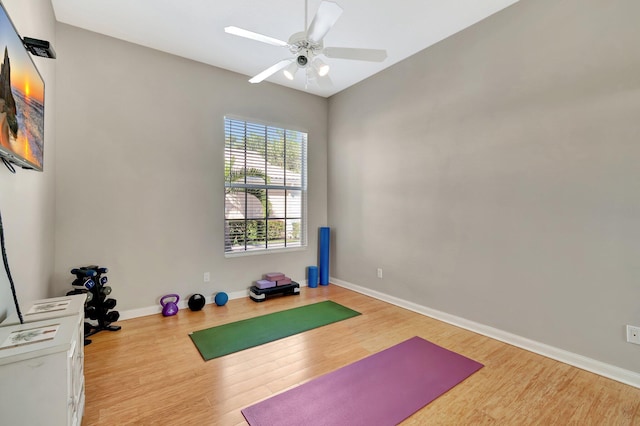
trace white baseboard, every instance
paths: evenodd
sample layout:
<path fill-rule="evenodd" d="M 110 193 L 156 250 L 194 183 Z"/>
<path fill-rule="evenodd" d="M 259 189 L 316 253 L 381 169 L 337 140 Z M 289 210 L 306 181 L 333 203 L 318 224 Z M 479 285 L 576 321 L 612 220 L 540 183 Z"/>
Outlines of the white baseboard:
<path fill-rule="evenodd" d="M 162 307 L 159 303 L 158 305 L 135 309 L 128 310 L 124 311 L 120 311 L 120 316 L 119 320 L 124 320 L 136 318 L 151 315 L 158 314 L 162 312 Z M 249 296 L 248 288 L 246 291 L 240 291 L 227 293 L 230 300 Z M 179 309 L 184 309 L 188 308 L 188 300 L 181 299 L 178 303 Z M 208 299 L 207 304 L 214 304 L 213 296 Z"/>
<path fill-rule="evenodd" d="M 532 340 L 498 329 L 443 312 L 420 305 L 392 296 L 347 282 L 331 277 L 330 282 L 337 285 L 377 299 L 412 311 L 477 333 L 570 365 L 620 382 L 640 389 L 640 374 L 577 354 Z"/>

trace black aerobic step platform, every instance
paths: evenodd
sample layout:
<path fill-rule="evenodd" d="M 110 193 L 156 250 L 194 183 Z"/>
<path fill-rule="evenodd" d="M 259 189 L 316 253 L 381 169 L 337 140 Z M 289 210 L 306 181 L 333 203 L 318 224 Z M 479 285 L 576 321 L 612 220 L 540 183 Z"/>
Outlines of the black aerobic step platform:
<path fill-rule="evenodd" d="M 261 302 L 269 298 L 276 296 L 297 295 L 300 291 L 300 287 L 298 283 L 292 281 L 292 283 L 287 285 L 279 286 L 274 287 L 266 289 L 260 289 L 255 286 L 250 286 L 249 296 L 253 301 L 257 302 Z"/>

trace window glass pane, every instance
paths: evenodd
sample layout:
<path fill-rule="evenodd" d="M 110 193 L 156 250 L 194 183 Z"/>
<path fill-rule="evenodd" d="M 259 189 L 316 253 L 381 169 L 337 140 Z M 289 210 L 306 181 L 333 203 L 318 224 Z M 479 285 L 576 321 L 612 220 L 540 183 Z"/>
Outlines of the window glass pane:
<path fill-rule="evenodd" d="M 268 243 L 270 248 L 280 248 L 285 247 L 285 220 L 268 220 Z"/>
<path fill-rule="evenodd" d="M 227 239 L 225 243 L 227 251 L 235 252 L 262 249 L 266 249 L 266 221 L 252 220 L 247 221 L 243 220 L 230 220 L 225 222 L 227 230 Z"/>
<path fill-rule="evenodd" d="M 247 246 L 247 250 L 264 249 L 266 248 L 266 220 L 248 220 L 247 223 L 246 236 Z"/>
<path fill-rule="evenodd" d="M 245 213 L 245 195 L 243 190 L 230 190 L 228 189 L 225 194 L 225 219 L 244 219 Z"/>
<path fill-rule="evenodd" d="M 269 183 L 272 185 L 277 185 L 281 186 L 284 185 L 284 149 L 285 145 L 284 140 L 284 131 L 281 129 L 269 128 L 267 144 L 267 158 L 268 166 L 267 170 L 269 178 Z"/>
<path fill-rule="evenodd" d="M 245 247 L 245 220 L 229 220 L 225 222 L 225 251 L 244 251 Z"/>
<path fill-rule="evenodd" d="M 302 217 L 302 191 L 296 190 L 287 190 L 286 193 L 287 215 L 288 218 L 298 218 L 298 219 Z"/>
<path fill-rule="evenodd" d="M 225 127 L 226 131 L 225 144 L 225 175 L 227 182 L 237 176 L 237 172 L 245 168 L 245 155 L 244 157 L 245 143 L 244 137 L 245 133 L 245 128 L 244 123 L 233 121 L 227 122 Z"/>
<path fill-rule="evenodd" d="M 281 219 L 287 217 L 288 213 L 286 207 L 285 189 L 273 189 L 268 191 L 269 197 L 269 218 L 276 219 Z"/>
<path fill-rule="evenodd" d="M 303 144 L 306 144 L 306 135 L 299 132 L 286 131 L 286 148 L 285 152 L 286 162 L 286 168 L 287 172 L 285 185 L 290 186 L 295 186 L 299 187 L 302 186 L 301 177 L 302 179 L 302 148 Z"/>
<path fill-rule="evenodd" d="M 246 189 L 246 204 L 243 206 L 245 210 L 243 216 L 248 219 L 264 219 L 265 217 L 266 189 L 252 189 Z"/>
<path fill-rule="evenodd" d="M 290 247 L 301 246 L 302 236 L 301 219 L 292 219 L 286 221 L 287 246 Z"/>

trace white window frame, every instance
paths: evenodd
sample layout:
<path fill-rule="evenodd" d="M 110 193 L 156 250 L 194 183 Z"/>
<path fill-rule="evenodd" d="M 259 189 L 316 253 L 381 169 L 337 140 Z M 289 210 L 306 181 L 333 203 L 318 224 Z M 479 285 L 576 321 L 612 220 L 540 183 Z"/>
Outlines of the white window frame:
<path fill-rule="evenodd" d="M 307 245 L 307 155 L 308 134 L 306 131 L 251 119 L 227 115 L 224 119 L 225 145 L 224 152 L 225 185 L 224 242 L 225 257 L 272 253 L 305 249 Z M 267 161 L 269 142 L 281 143 L 277 137 L 281 137 L 283 153 L 279 158 L 283 165 L 274 176 L 269 173 L 278 168 Z M 300 173 L 287 169 L 287 149 L 288 143 L 299 146 Z M 264 236 L 257 247 L 249 242 L 249 222 L 262 222 Z M 284 238 L 280 238 L 270 243 L 269 238 L 270 222 L 284 222 Z M 248 149 L 249 137 L 264 138 L 264 152 L 257 158 L 257 152 Z M 270 194 L 276 199 L 276 194 L 280 194 L 281 201 L 276 205 L 284 207 L 284 215 L 273 215 Z M 254 209 L 250 211 L 251 202 L 262 202 L 264 214 L 258 218 Z M 269 180 L 251 178 L 250 170 L 260 169 Z M 261 199 L 250 194 L 250 192 L 261 194 Z M 256 160 L 264 161 L 264 169 Z M 299 223 L 299 227 L 295 228 L 294 223 Z M 237 177 L 232 182 L 231 176 Z M 297 194 L 301 199 L 295 200 Z"/>

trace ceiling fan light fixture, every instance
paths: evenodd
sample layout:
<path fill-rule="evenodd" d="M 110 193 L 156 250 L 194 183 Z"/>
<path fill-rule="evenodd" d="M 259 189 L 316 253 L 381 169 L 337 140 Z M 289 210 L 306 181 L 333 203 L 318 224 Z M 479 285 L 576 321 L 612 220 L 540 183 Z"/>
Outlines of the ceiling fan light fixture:
<path fill-rule="evenodd" d="M 316 70 L 319 76 L 322 77 L 326 76 L 329 72 L 331 67 L 319 58 L 316 58 L 313 63 L 314 67 Z"/>
<path fill-rule="evenodd" d="M 291 64 L 284 69 L 284 76 L 289 80 L 293 80 L 298 69 L 298 66 L 296 62 L 292 62 Z"/>

